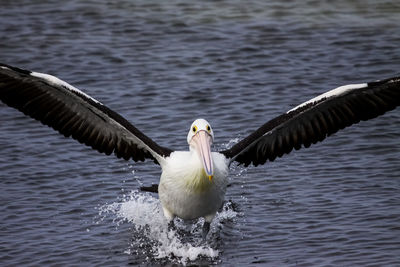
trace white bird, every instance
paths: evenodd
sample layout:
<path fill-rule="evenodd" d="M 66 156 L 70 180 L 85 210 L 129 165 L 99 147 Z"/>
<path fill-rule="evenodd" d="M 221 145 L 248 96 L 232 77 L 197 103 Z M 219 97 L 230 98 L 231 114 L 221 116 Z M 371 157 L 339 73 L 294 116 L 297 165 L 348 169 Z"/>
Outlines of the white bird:
<path fill-rule="evenodd" d="M 209 230 L 210 224 L 217 211 L 223 204 L 225 192 L 228 180 L 228 160 L 224 155 L 216 152 L 211 152 L 211 147 L 214 137 L 213 131 L 209 123 L 203 119 L 197 119 L 192 123 L 187 136 L 190 151 L 179 151 L 173 152 L 161 163 L 162 171 L 158 191 L 165 217 L 172 223 L 175 216 L 189 220 L 204 217 L 205 221 L 203 228 L 203 238 L 205 238 Z"/>
<path fill-rule="evenodd" d="M 185 219 L 205 218 L 203 229 L 203 239 L 207 235 L 212 220 L 223 203 L 227 185 L 228 169 L 233 160 L 246 166 L 252 163 L 256 166 L 265 163 L 301 147 L 307 147 L 346 127 L 364 120 L 372 119 L 400 106 L 400 77 L 375 82 L 342 86 L 314 98 L 269 121 L 229 149 L 217 152 L 211 152 L 211 145 L 214 140 L 214 134 L 210 124 L 204 119 L 196 119 L 190 127 L 187 137 L 190 151 L 176 151 L 160 146 L 119 115 L 98 101 L 67 83 L 51 75 L 25 70 L 0 63 L 0 99 L 6 104 L 17 109 L 51 127 L 67 137 L 71 137 L 107 155 L 114 154 L 127 160 L 143 161 L 147 158 L 153 160 L 161 166 L 162 170 L 159 186 L 142 189 L 158 191 L 164 215 L 172 225 L 175 216 Z"/>

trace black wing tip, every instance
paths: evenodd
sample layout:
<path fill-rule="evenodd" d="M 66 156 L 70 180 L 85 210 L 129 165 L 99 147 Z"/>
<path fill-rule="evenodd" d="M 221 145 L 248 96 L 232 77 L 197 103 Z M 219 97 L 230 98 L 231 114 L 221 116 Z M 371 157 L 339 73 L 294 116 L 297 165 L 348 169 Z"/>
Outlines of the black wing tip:
<path fill-rule="evenodd" d="M 400 76 L 396 76 L 394 77 L 381 80 L 379 80 L 367 83 L 368 87 L 377 86 L 379 86 L 385 84 L 396 83 L 400 83 Z"/>
<path fill-rule="evenodd" d="M 157 184 L 153 184 L 150 186 L 144 186 L 140 187 L 140 190 L 146 192 L 154 193 L 158 193 L 158 186 Z"/>
<path fill-rule="evenodd" d="M 0 67 L 4 67 L 17 72 L 20 73 L 27 75 L 31 75 L 32 71 L 31 71 L 24 69 L 23 69 L 9 65 L 8 64 L 0 63 Z"/>

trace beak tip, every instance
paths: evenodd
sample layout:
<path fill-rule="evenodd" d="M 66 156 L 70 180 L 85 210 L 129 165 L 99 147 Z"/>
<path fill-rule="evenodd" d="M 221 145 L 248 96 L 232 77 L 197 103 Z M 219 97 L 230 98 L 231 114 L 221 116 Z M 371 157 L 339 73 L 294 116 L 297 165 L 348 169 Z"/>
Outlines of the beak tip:
<path fill-rule="evenodd" d="M 211 182 L 213 178 L 213 175 L 209 175 L 208 177 Z"/>

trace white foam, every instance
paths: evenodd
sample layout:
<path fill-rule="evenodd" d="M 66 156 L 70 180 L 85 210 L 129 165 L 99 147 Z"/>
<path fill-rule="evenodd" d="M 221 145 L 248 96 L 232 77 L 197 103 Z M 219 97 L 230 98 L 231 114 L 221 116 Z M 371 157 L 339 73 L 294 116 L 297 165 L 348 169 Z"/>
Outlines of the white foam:
<path fill-rule="evenodd" d="M 348 92 L 354 90 L 367 87 L 368 85 L 367 83 L 363 83 L 361 84 L 353 84 L 341 86 L 337 88 L 331 90 L 327 92 L 309 100 L 299 105 L 292 109 L 287 112 L 288 113 L 304 106 L 310 103 L 318 102 L 324 98 L 329 98 L 334 96 L 338 96 Z"/>
<path fill-rule="evenodd" d="M 224 149 L 228 149 L 240 141 L 240 138 L 238 137 L 234 138 L 233 138 L 228 141 L 228 143 L 224 143 L 223 145 Z"/>
<path fill-rule="evenodd" d="M 61 86 L 71 91 L 77 92 L 77 93 L 82 95 L 90 99 L 99 104 L 103 104 L 98 101 L 87 94 L 83 92 L 75 87 L 60 79 L 54 76 L 47 74 L 36 72 L 31 72 L 30 75 L 36 77 L 41 78 L 45 80 L 50 84 L 57 86 Z"/>
<path fill-rule="evenodd" d="M 175 220 L 175 224 L 178 231 L 185 231 L 184 235 L 168 228 L 167 220 L 164 217 L 160 203 L 158 199 L 147 193 L 133 191 L 121 202 L 105 205 L 100 208 L 100 214 L 102 217 L 105 213 L 112 213 L 116 215 L 118 224 L 122 222 L 128 222 L 132 224 L 137 232 L 139 237 L 134 240 L 125 251 L 125 253 L 132 254 L 146 254 L 155 260 L 167 259 L 185 265 L 190 262 L 194 261 L 200 257 L 215 259 L 219 257 L 219 251 L 206 242 L 205 244 L 201 240 L 201 234 L 202 220 L 199 220 L 193 224 L 183 222 L 179 220 Z M 208 237 L 212 236 L 214 231 L 218 231 L 215 226 L 220 226 L 222 221 L 236 217 L 236 212 L 229 208 L 225 207 L 221 213 L 218 213 L 211 225 L 211 230 Z M 151 246 L 151 251 L 145 251 L 145 247 L 149 248 L 149 243 Z"/>

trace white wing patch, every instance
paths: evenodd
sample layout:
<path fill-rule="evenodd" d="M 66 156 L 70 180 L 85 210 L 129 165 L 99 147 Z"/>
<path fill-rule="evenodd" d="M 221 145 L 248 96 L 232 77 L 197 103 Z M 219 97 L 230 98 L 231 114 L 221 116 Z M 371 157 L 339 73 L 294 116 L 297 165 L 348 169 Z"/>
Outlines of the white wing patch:
<path fill-rule="evenodd" d="M 60 79 L 54 76 L 47 74 L 35 72 L 31 72 L 30 75 L 36 77 L 46 80 L 49 84 L 57 86 L 61 86 L 71 91 L 73 91 L 90 99 L 97 103 L 102 105 L 102 103 L 83 92 L 75 87 Z"/>
<path fill-rule="evenodd" d="M 288 113 L 304 106 L 308 104 L 320 101 L 321 99 L 328 98 L 341 95 L 350 91 L 367 87 L 368 85 L 367 83 L 363 83 L 361 84 L 353 84 L 341 86 L 335 89 L 329 91 L 316 97 L 309 100 L 299 105 L 292 109 L 287 112 Z"/>

